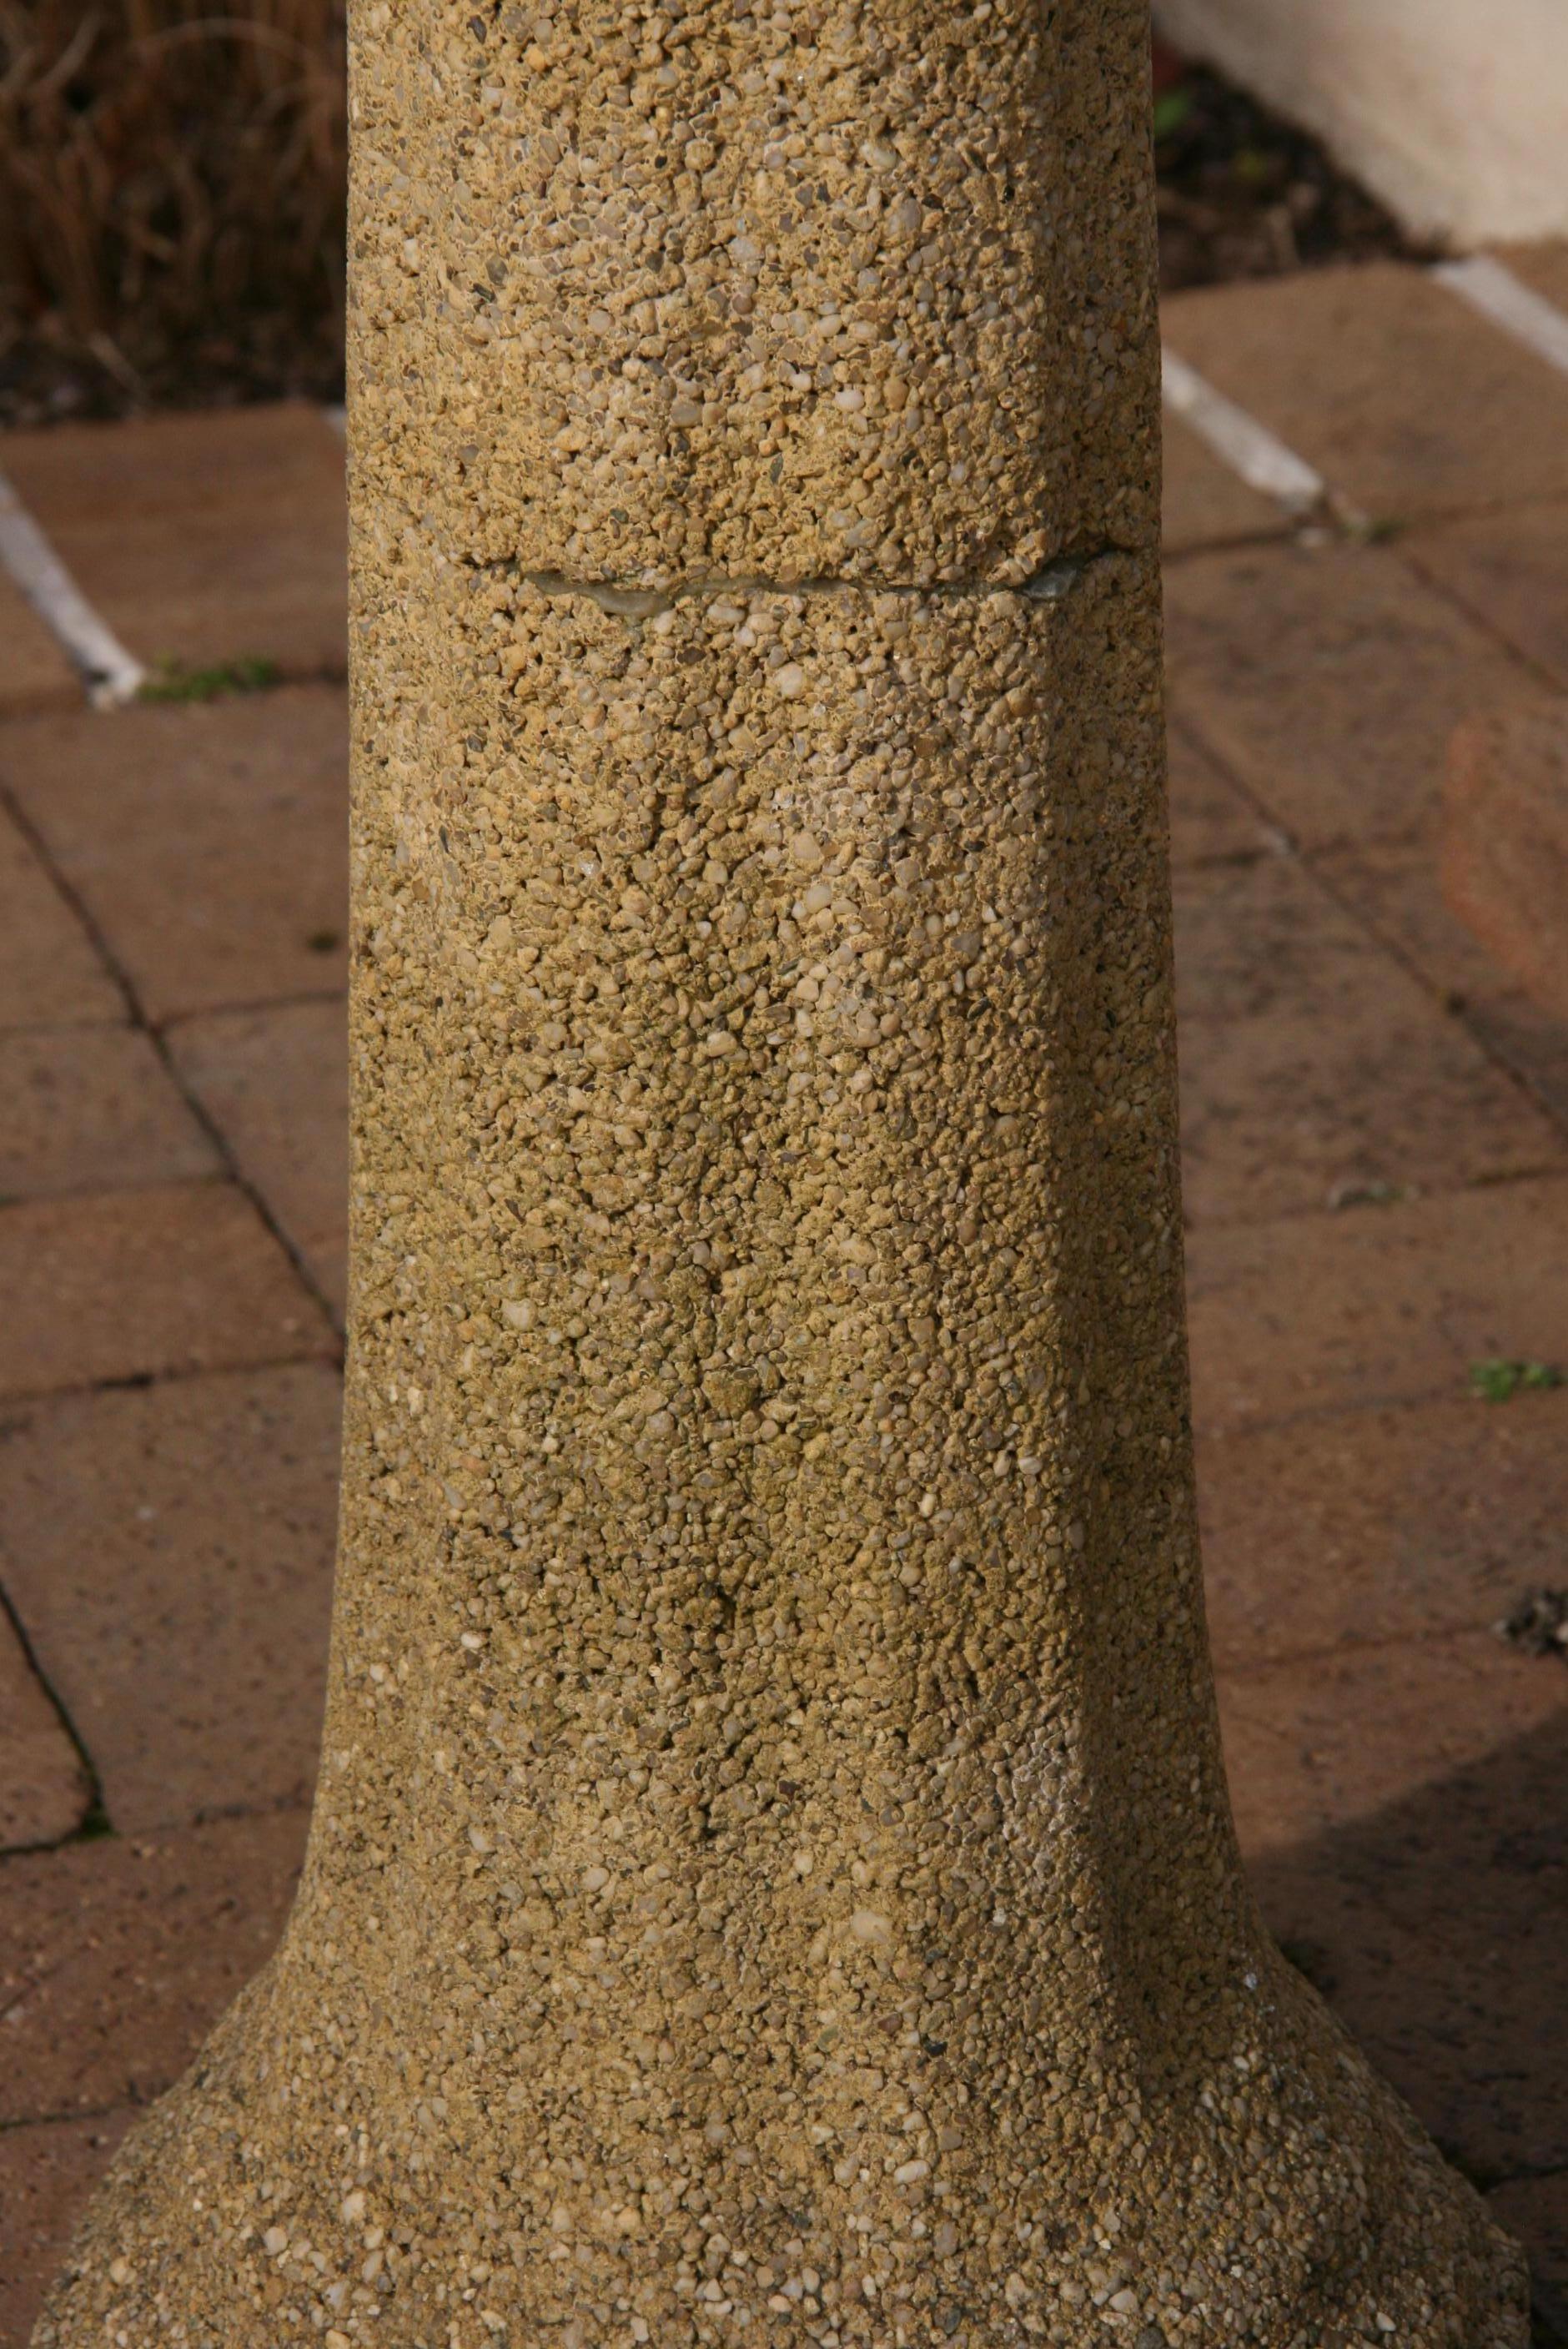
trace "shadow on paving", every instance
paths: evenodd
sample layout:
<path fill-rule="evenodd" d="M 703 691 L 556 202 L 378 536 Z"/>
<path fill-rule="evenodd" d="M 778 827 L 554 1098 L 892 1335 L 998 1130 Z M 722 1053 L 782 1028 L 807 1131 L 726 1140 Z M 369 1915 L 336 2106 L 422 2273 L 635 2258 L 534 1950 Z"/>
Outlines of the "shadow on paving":
<path fill-rule="evenodd" d="M 1539 1730 L 1367 1817 L 1253 1863 L 1249 1872 L 1265 1918 L 1288 1956 L 1320 1990 L 1356 2040 L 1406 2098 L 1451 2162 L 1484 2190 L 1568 2172 L 1568 2003 L 1563 1995 L 1568 1883 L 1568 1678 L 1563 1712 Z M 1568 2246 L 1560 2229 L 1536 2229 L 1505 2202 L 1499 2214 L 1511 2231 L 1527 2237 L 1535 2286 L 1537 2349 L 1568 2349 Z"/>

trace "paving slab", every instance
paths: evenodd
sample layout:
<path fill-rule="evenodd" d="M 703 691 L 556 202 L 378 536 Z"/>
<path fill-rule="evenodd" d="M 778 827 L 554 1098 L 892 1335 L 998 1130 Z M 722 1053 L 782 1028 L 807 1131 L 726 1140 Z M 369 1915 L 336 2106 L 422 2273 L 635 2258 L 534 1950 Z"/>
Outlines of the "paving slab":
<path fill-rule="evenodd" d="M 129 422 L 61 426 L 0 437 L 0 464 L 89 602 L 135 656 L 150 665 L 168 658 L 195 668 L 249 656 L 272 659 L 289 676 L 342 676 L 346 660 L 346 534 L 343 444 L 318 409 L 289 402 L 239 409 L 165 415 Z"/>
<path fill-rule="evenodd" d="M 1561 1993 L 1562 1914 L 1568 1873 L 1568 1670 L 1558 1659 L 1526 1659 L 1481 1634 L 1451 1640 L 1401 1643 L 1222 1679 L 1222 1702 L 1238 1819 L 1264 1919 L 1444 2146 L 1483 2179 L 1568 2162 L 1568 2015 Z"/>
<path fill-rule="evenodd" d="M 1287 535 L 1295 525 L 1280 503 L 1254 489 L 1219 457 L 1181 417 L 1164 412 L 1162 432 L 1162 548 L 1169 558 L 1203 548 Z"/>
<path fill-rule="evenodd" d="M 0 1423 L 0 1577 L 34 1652 L 92 1758 L 110 1823 L 125 1831 L 307 1801 L 315 1780 L 327 1641 L 337 1500 L 339 1385 L 330 1365 L 304 1364 L 64 1398 L 10 1411 Z"/>
<path fill-rule="evenodd" d="M 253 1206 L 234 1185 L 204 1182 L 21 1204 L 0 1208 L 0 1290 L 6 1306 L 0 1330 L 0 1398 L 34 1395 L 104 1382 L 320 1356 L 333 1350 L 331 1326 Z"/>
<path fill-rule="evenodd" d="M 1568 1756 L 1568 1662 L 1524 1655 L 1488 1629 L 1435 1638 L 1398 1640 L 1218 1673 L 1227 1764 L 1239 1837 L 1249 1860 L 1260 1860 L 1387 1812 L 1439 1784 L 1467 1783 L 1501 1748 L 1539 1733 L 1556 1739 Z"/>
<path fill-rule="evenodd" d="M 1388 992 L 1406 999 L 1384 1010 L 1371 1004 L 1326 1021 L 1310 1009 L 1279 1011 L 1238 1024 L 1191 1020 L 1181 1039 L 1182 1191 L 1187 1221 L 1193 1227 L 1377 1205 L 1470 1184 L 1537 1174 L 1568 1163 L 1563 1132 L 1464 1028 L 1425 1002 L 1410 982 L 1389 981 Z"/>
<path fill-rule="evenodd" d="M 1400 538 L 1398 550 L 1401 559 L 1465 609 L 1479 625 L 1496 632 L 1559 688 L 1568 688 L 1568 502 L 1511 508 L 1419 529 Z"/>
<path fill-rule="evenodd" d="M 346 706 L 337 688 L 301 687 L 195 706 L 126 709 L 109 722 L 95 718 L 21 721 L 0 736 L 0 767 L 63 876 L 80 895 L 153 1023 L 195 1010 L 318 993 L 345 985 L 347 882 Z"/>
<path fill-rule="evenodd" d="M 6 2063 L 0 2075 L 0 2129 L 15 2122 L 86 2115 L 148 2102 L 177 2078 L 215 2018 L 265 1960 L 284 1922 L 302 1857 L 307 1817 L 298 1809 L 223 1821 L 157 1838 L 98 1838 L 0 1862 L 0 2011 L 5 2016 Z"/>
<path fill-rule="evenodd" d="M 0 1134 L 0 1201 L 206 1176 L 221 1171 L 217 1154 L 145 1033 L 122 1025 L 0 1032 L 0 1099 L 6 1106 Z"/>
<path fill-rule="evenodd" d="M 1568 1134 L 1568 1026 L 1513 987 L 1479 942 L 1442 902 L 1436 849 L 1430 843 L 1412 846 L 1377 845 L 1328 855 L 1315 862 L 1331 885 L 1446 1004 L 1489 1053 L 1526 1088 L 1561 1131 Z"/>
<path fill-rule="evenodd" d="M 1568 1135 L 1568 1027 L 1522 994 L 1506 994 L 1467 1003 L 1462 1017 L 1479 1041 L 1528 1089 L 1562 1132 Z"/>
<path fill-rule="evenodd" d="M 1215 1659 L 1222 1670 L 1460 1630 L 1489 1630 L 1532 1589 L 1563 1583 L 1568 1561 L 1568 1391 L 1521 1393 L 1505 1404 L 1462 1399 L 1333 1415 L 1243 1434 L 1206 1438 L 1199 1447 L 1199 1482 L 1208 1614 Z"/>
<path fill-rule="evenodd" d="M 33 1024 L 114 1020 L 124 1017 L 123 995 L 93 945 L 88 932 L 11 816 L 0 808 L 0 1029 Z"/>
<path fill-rule="evenodd" d="M 1440 843 L 1437 836 L 1412 843 L 1379 843 L 1329 852 L 1313 859 L 1313 866 L 1335 893 L 1395 951 L 1439 999 L 1448 1002 L 1457 1015 L 1470 1000 L 1514 991 L 1491 957 L 1444 904 L 1440 884 Z"/>
<path fill-rule="evenodd" d="M 242 1012 L 209 1015 L 180 1022 L 170 1030 L 170 1046 L 182 1077 L 222 1133 L 239 1166 L 341 1317 L 346 1303 L 347 1227 L 347 1059 L 346 1003 L 340 998 Z"/>
<path fill-rule="evenodd" d="M 1432 1189 L 1542 1170 L 1564 1160 L 1564 1136 L 1478 1044 L 1297 860 L 1271 857 L 1252 864 L 1212 865 L 1179 874 L 1175 903 L 1184 1199 L 1191 1222 L 1262 1218 L 1398 1191 Z"/>
<path fill-rule="evenodd" d="M 87 2120 L 41 2123 L 0 2132 L 0 2209 L 5 2218 L 0 2236 L 0 2349 L 26 2349 L 45 2293 L 64 2263 L 75 2227 L 135 2113 L 128 2109 Z"/>
<path fill-rule="evenodd" d="M 57 1843 L 77 1831 L 89 1807 L 92 1791 L 77 1749 L 7 1616 L 0 1610 L 0 1852 Z"/>
<path fill-rule="evenodd" d="M 1533 291 L 1568 315 L 1568 243 L 1557 239 L 1527 244 L 1513 244 L 1499 248 L 1496 256 Z"/>
<path fill-rule="evenodd" d="M 9 578 L 0 574 L 0 718 L 51 708 L 80 708 L 85 698 L 83 684 L 56 639 Z M 0 470 L 4 452 L 0 448 Z"/>
<path fill-rule="evenodd" d="M 1532 690 L 1532 679 L 1502 648 L 1385 548 L 1332 543 L 1284 544 L 1198 557 L 1171 569 L 1166 577 L 1166 633 L 1173 708 L 1272 818 L 1305 848 L 1415 834 L 1435 822 L 1448 744 L 1456 725 L 1479 709 L 1518 700 Z"/>
<path fill-rule="evenodd" d="M 1166 340 L 1215 387 L 1267 426 L 1373 519 L 1396 523 L 1568 493 L 1568 378 L 1418 267 L 1375 263 L 1305 271 L 1280 279 L 1196 290 L 1175 296 L 1161 308 Z"/>
<path fill-rule="evenodd" d="M 1474 720 L 1458 730 L 1450 746 L 1443 822 L 1441 879 L 1444 901 L 1508 977 L 1568 1027 L 1568 698 L 1550 709 L 1509 710 Z"/>
<path fill-rule="evenodd" d="M 1172 860 L 1175 866 L 1251 858 L 1279 852 L 1284 835 L 1260 814 L 1209 753 L 1185 729 L 1175 723 L 1168 729 L 1169 802 Z"/>
<path fill-rule="evenodd" d="M 1503 1184 L 1392 1205 L 1355 1206 L 1338 1214 L 1197 1228 L 1187 1249 L 1195 1423 L 1216 1434 L 1311 1413 L 1462 1394 L 1472 1361 L 1501 1357 L 1568 1365 L 1568 1180 L 1559 1177 Z"/>
<path fill-rule="evenodd" d="M 1326 1025 L 1353 1012 L 1362 998 L 1401 975 L 1396 959 L 1297 855 L 1278 854 L 1264 858 L 1181 873 L 1174 886 L 1178 1021 L 1232 1026 L 1275 1015 L 1309 1010 Z"/>

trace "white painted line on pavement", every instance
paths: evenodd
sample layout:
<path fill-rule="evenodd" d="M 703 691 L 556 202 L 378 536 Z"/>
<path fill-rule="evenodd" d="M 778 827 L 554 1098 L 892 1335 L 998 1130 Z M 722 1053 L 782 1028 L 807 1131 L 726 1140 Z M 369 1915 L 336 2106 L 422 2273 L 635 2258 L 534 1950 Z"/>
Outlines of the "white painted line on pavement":
<path fill-rule="evenodd" d="M 1162 351 L 1162 397 L 1167 407 L 1189 424 L 1217 455 L 1251 487 L 1274 499 L 1294 515 L 1305 516 L 1327 505 L 1328 487 L 1321 476 L 1264 426 L 1204 380 L 1189 364 L 1167 347 Z"/>
<path fill-rule="evenodd" d="M 1436 264 L 1431 274 L 1440 283 L 1560 371 L 1568 374 L 1568 316 L 1552 302 L 1531 289 L 1505 265 L 1491 256 L 1480 255 Z"/>
<path fill-rule="evenodd" d="M 0 564 L 58 641 L 84 678 L 89 701 L 98 709 L 112 708 L 134 699 L 147 673 L 88 604 L 44 533 L 4 475 L 0 473 Z"/>

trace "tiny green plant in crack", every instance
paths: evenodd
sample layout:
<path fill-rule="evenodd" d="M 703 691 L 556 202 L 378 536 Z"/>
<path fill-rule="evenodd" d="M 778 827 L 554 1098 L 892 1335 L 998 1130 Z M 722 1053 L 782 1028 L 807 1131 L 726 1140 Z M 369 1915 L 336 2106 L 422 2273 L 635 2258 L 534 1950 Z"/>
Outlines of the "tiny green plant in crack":
<path fill-rule="evenodd" d="M 1505 1358 L 1486 1358 L 1470 1362 L 1469 1372 L 1470 1389 L 1474 1397 L 1489 1402 L 1505 1402 L 1522 1392 L 1553 1390 L 1563 1384 L 1563 1373 L 1558 1367 L 1542 1362 Z"/>
<path fill-rule="evenodd" d="M 171 659 L 159 662 L 139 689 L 139 699 L 151 703 L 201 703 L 234 694 L 253 693 L 271 689 L 281 682 L 280 666 L 273 659 L 264 657 L 245 656 L 225 662 L 194 667 Z"/>

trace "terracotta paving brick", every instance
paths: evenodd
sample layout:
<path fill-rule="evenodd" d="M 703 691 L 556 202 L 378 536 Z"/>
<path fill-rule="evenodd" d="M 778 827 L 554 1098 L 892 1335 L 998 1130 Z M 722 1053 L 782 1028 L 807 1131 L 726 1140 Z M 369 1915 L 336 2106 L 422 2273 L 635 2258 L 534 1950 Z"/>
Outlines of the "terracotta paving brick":
<path fill-rule="evenodd" d="M 1219 1671 L 1225 1751 L 1238 1832 L 1249 1861 L 1296 1847 L 1380 1814 L 1439 1783 L 1450 1783 L 1482 1765 L 1502 1746 L 1542 1732 L 1568 1745 L 1568 1663 L 1522 1655 L 1490 1630 L 1425 1640 L 1401 1640 L 1245 1670 L 1232 1667 Z"/>
<path fill-rule="evenodd" d="M 0 1611 L 0 1852 L 57 1842 L 75 1832 L 89 1807 L 91 1790 L 77 1753 L 46 1688 L 39 1680 L 8 1618 Z"/>
<path fill-rule="evenodd" d="M 1280 503 L 1253 489 L 1217 456 L 1184 420 L 1167 412 L 1163 419 L 1162 543 L 1166 555 L 1179 555 L 1200 548 L 1286 535 L 1293 524 Z"/>
<path fill-rule="evenodd" d="M 0 1097 L 6 1108 L 0 1128 L 0 1199 L 172 1181 L 217 1173 L 218 1155 L 144 1033 L 125 1027 L 94 1026 L 0 1033 Z"/>
<path fill-rule="evenodd" d="M 1267 425 L 1368 514 L 1399 522 L 1568 493 L 1568 378 L 1419 270 L 1391 263 L 1300 272 L 1286 278 L 1187 292 L 1162 305 L 1165 338 L 1212 383 Z"/>
<path fill-rule="evenodd" d="M 286 1914 L 304 1847 L 307 1816 L 294 1810 L 223 1821 L 154 1839 L 100 1838 L 0 1862 L 0 2013 L 5 2015 L 6 2063 L 0 2075 L 0 2125 L 146 2103 L 177 2078 L 210 2025 L 270 1953 Z"/>
<path fill-rule="evenodd" d="M 87 423 L 5 436 L 0 462 L 87 597 L 133 653 L 149 664 L 169 658 L 195 667 L 250 656 L 272 658 L 290 676 L 341 675 L 345 665 L 346 539 L 343 444 L 318 409 L 300 402 L 237 409 L 168 415 L 112 425 Z"/>
<path fill-rule="evenodd" d="M 1410 967 L 1478 1040 L 1535 1098 L 1562 1131 L 1568 1133 L 1568 1028 L 1511 985 L 1488 953 L 1442 904 L 1435 844 L 1423 843 L 1408 847 L 1378 845 L 1328 855 L 1314 862 L 1333 888 Z"/>
<path fill-rule="evenodd" d="M 330 1603 L 337 1495 L 339 1385 L 329 1365 L 304 1364 L 57 1399 L 9 1412 L 0 1424 L 0 1576 L 34 1651 L 92 1758 L 111 1824 L 130 1832 L 230 1811 L 307 1802 L 315 1779 Z"/>
<path fill-rule="evenodd" d="M 1443 901 L 1512 981 L 1563 1024 L 1568 1026 L 1568 703 L 1567 698 L 1549 710 L 1502 711 L 1460 727 L 1450 746 L 1443 815 L 1440 874 Z"/>
<path fill-rule="evenodd" d="M 51 707 L 79 708 L 85 699 L 83 685 L 56 639 L 8 577 L 0 575 L 0 718 Z"/>
<path fill-rule="evenodd" d="M 0 2236 L 0 2349 L 26 2349 L 45 2292 L 65 2261 L 75 2226 L 135 2114 L 126 2109 L 88 2120 L 44 2123 L 0 2131 L 0 2209 L 5 2219 Z"/>
<path fill-rule="evenodd" d="M 0 809 L 0 1028 L 39 1023 L 119 1019 L 125 1009 L 121 994 L 77 916 L 11 817 Z"/>
<path fill-rule="evenodd" d="M 1243 864 L 1212 866 L 1180 874 L 1174 887 L 1179 1021 L 1237 1026 L 1262 1017 L 1309 1009 L 1326 1024 L 1350 1015 L 1367 992 L 1399 972 L 1393 957 L 1332 895 L 1297 856 L 1278 854 Z"/>
<path fill-rule="evenodd" d="M 1568 1028 L 1523 995 L 1507 994 L 1467 1003 L 1462 1015 L 1470 1030 L 1501 1064 L 1506 1065 L 1522 1085 L 1526 1086 L 1562 1132 L 1568 1135 Z"/>
<path fill-rule="evenodd" d="M 346 1008 L 341 998 L 193 1019 L 171 1029 L 169 1042 L 182 1076 L 219 1128 L 241 1169 L 341 1316 L 346 1284 L 347 1098 Z"/>
<path fill-rule="evenodd" d="M 1438 588 L 1454 599 L 1481 626 L 1495 630 L 1560 688 L 1568 687 L 1568 502 L 1506 509 L 1426 528 L 1405 535 L 1398 543 L 1398 555 Z"/>
<path fill-rule="evenodd" d="M 1558 240 L 1522 245 L 1511 245 L 1500 248 L 1495 256 L 1529 287 L 1568 314 L 1568 242 Z"/>
<path fill-rule="evenodd" d="M 1281 1011 L 1242 1023 L 1190 1021 L 1181 1040 L 1182 1189 L 1189 1224 L 1251 1223 L 1319 1208 L 1353 1208 L 1480 1181 L 1541 1172 L 1565 1163 L 1564 1135 L 1461 1027 L 1425 1003 L 1403 975 L 1388 979 L 1388 993 L 1408 999 L 1386 1009 L 1368 1004 L 1326 1020 L 1308 1009 Z"/>
<path fill-rule="evenodd" d="M 333 1345 L 328 1324 L 249 1201 L 232 1185 L 211 1183 L 161 1186 L 0 1208 L 0 1292 L 6 1305 L 0 1329 L 0 1396 L 21 1396 L 165 1373 L 263 1363 L 324 1354 Z"/>
<path fill-rule="evenodd" d="M 1567 2170 L 1550 2177 L 1522 2178 L 1496 2188 L 1488 2198 L 1498 2222 L 1525 2247 L 1530 2261 L 1542 2349 L 1558 2349 L 1568 2338 L 1568 2174 Z"/>
<path fill-rule="evenodd" d="M 1199 1227 L 1187 1248 L 1195 1423 L 1217 1434 L 1299 1413 L 1462 1393 L 1470 1361 L 1495 1356 L 1568 1364 L 1568 1180 L 1560 1177 L 1498 1185 L 1409 1202 L 1249 1225 Z"/>
<path fill-rule="evenodd" d="M 1351 1191 L 1440 1187 L 1549 1167 L 1564 1157 L 1564 1137 L 1413 978 L 1295 860 L 1272 857 L 1248 864 L 1208 866 L 1179 875 L 1176 920 L 1185 1207 L 1191 1222 L 1257 1218 L 1335 1204 Z"/>
<path fill-rule="evenodd" d="M 1169 800 L 1172 860 L 1176 865 L 1253 856 L 1277 852 L 1283 836 L 1256 812 L 1204 749 L 1179 724 L 1168 730 Z"/>
<path fill-rule="evenodd" d="M 182 1012 L 320 992 L 344 985 L 346 913 L 346 712 L 341 691 L 323 687 L 292 688 L 205 705 L 131 709 L 114 717 L 22 721 L 0 736 L 0 774 L 18 794 L 63 875 L 81 895 L 155 1024 Z"/>
<path fill-rule="evenodd" d="M 1200 557 L 1171 568 L 1166 581 L 1166 629 L 1172 706 L 1275 820 L 1305 847 L 1413 833 L 1432 822 L 1439 801 L 1448 744 L 1456 725 L 1479 709 L 1518 700 L 1532 690 L 1529 674 L 1387 550 L 1336 543 L 1311 546 L 1291 543 Z"/>
<path fill-rule="evenodd" d="M 1470 999 L 1511 989 L 1492 958 L 1443 903 L 1439 877 L 1439 841 L 1435 837 L 1414 843 L 1375 843 L 1327 853 L 1313 859 L 1313 867 L 1340 898 L 1402 957 L 1433 992 L 1458 1009 Z"/>
<path fill-rule="evenodd" d="M 1222 1680 L 1222 1702 L 1234 1798 L 1255 1890 L 1270 1926 L 1445 2147 L 1482 2178 L 1568 2162 L 1568 2012 L 1562 1998 L 1562 1914 L 1568 1881 L 1568 1672 L 1557 1659 L 1526 1660 L 1480 1633 L 1462 1639 L 1387 1646 Z"/>
<path fill-rule="evenodd" d="M 1521 1394 L 1505 1405 L 1465 1399 L 1338 1414 L 1239 1435 L 1206 1439 L 1199 1447 L 1199 1482 L 1209 1622 L 1217 1661 L 1225 1669 L 1374 1642 L 1490 1628 L 1532 1589 L 1563 1581 L 1568 1505 L 1568 1391 Z"/>

